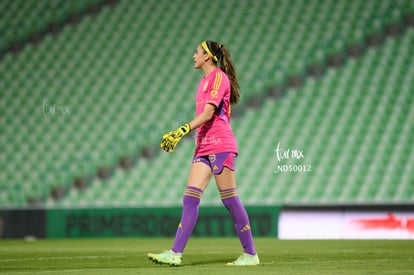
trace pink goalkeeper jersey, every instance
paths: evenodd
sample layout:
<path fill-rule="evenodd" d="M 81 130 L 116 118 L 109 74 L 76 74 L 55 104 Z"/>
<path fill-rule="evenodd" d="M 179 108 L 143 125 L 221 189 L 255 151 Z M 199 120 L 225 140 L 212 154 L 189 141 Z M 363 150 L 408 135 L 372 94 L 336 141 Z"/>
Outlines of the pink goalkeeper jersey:
<path fill-rule="evenodd" d="M 211 104 L 215 106 L 216 110 L 211 120 L 205 123 L 198 128 L 196 134 L 196 147 L 194 155 L 196 156 L 200 156 L 224 152 L 230 152 L 237 153 L 238 151 L 236 140 L 230 125 L 230 98 L 231 88 L 229 80 L 227 76 L 220 68 L 216 68 L 206 76 L 201 79 L 196 96 L 196 114 L 197 116 L 202 113 L 206 104 Z"/>

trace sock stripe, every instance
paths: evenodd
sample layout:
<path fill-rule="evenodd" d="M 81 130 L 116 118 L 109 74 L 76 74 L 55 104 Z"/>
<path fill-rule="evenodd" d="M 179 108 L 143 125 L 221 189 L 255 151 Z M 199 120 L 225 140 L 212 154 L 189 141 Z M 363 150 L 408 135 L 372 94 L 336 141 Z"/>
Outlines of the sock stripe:
<path fill-rule="evenodd" d="M 197 195 L 185 194 L 185 196 L 190 197 L 194 197 L 200 199 L 201 199 L 201 195 Z"/>
<path fill-rule="evenodd" d="M 220 195 L 221 199 L 225 199 L 233 197 L 238 196 L 238 194 L 236 190 L 237 189 L 229 189 L 227 190 L 222 190 L 220 191 Z"/>
<path fill-rule="evenodd" d="M 203 192 L 199 190 L 195 190 L 194 188 L 189 188 L 187 187 L 185 192 L 184 195 L 185 196 L 189 196 L 201 199 L 202 194 Z"/>

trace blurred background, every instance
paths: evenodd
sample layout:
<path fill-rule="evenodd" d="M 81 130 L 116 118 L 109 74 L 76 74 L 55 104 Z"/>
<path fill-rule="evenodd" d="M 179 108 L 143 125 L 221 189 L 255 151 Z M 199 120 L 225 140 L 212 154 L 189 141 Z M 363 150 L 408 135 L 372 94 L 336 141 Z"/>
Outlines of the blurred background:
<path fill-rule="evenodd" d="M 194 138 L 185 138 L 172 155 L 159 149 L 160 136 L 193 118 L 195 93 L 202 73 L 194 70 L 192 57 L 195 49 L 202 40 L 216 40 L 226 45 L 232 55 L 240 80 L 242 101 L 233 111 L 232 126 L 239 143 L 239 155 L 236 162 L 238 190 L 243 202 L 248 206 L 261 205 L 404 204 L 414 202 L 414 3 L 410 0 L 314 0 L 227 0 L 135 0 L 1 0 L 0 7 L 0 208 L 143 207 L 180 207 L 194 148 Z M 204 194 L 202 205 L 222 205 L 213 181 Z"/>

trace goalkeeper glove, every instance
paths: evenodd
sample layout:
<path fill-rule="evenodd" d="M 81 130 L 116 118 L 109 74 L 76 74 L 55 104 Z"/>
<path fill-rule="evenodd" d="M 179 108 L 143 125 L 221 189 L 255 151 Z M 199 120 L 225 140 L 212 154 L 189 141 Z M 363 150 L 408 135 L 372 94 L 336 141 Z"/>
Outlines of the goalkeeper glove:
<path fill-rule="evenodd" d="M 161 148 L 166 151 L 172 153 L 177 145 L 181 139 L 191 131 L 191 128 L 189 124 L 186 124 L 179 127 L 179 128 L 172 132 L 170 132 L 164 135 L 162 141 L 160 145 Z"/>

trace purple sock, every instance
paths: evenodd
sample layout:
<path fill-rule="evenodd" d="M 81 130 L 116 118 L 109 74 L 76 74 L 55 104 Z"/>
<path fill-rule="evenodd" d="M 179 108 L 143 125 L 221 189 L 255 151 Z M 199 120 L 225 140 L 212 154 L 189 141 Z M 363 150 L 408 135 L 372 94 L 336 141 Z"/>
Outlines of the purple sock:
<path fill-rule="evenodd" d="M 187 186 L 183 199 L 183 209 L 180 223 L 177 230 L 172 250 L 176 252 L 182 253 L 191 234 L 193 230 L 196 223 L 198 217 L 199 205 L 203 190 L 191 186 Z"/>
<path fill-rule="evenodd" d="M 220 194 L 222 201 L 224 205 L 229 211 L 233 219 L 235 229 L 239 238 L 245 253 L 255 255 L 256 253 L 254 246 L 252 234 L 251 232 L 249 219 L 246 210 L 241 202 L 237 193 L 236 188 L 231 188 L 233 189 L 220 190 Z"/>

